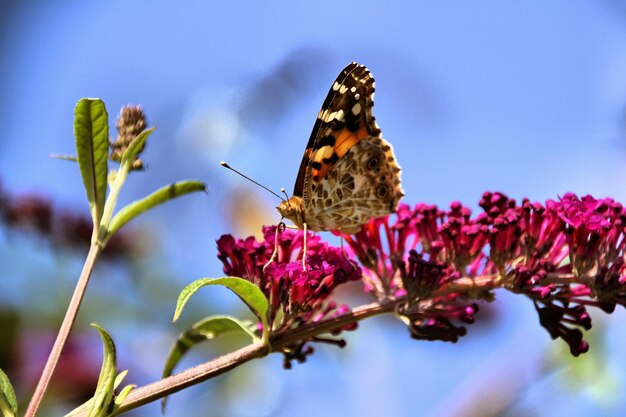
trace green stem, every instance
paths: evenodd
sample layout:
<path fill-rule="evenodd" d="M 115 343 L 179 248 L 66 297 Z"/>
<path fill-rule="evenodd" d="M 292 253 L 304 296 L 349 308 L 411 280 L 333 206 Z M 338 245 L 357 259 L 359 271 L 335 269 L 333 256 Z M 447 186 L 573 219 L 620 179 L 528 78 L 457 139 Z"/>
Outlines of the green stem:
<path fill-rule="evenodd" d="M 110 236 L 108 236 L 108 228 L 122 187 L 125 182 L 130 171 L 131 166 L 127 163 L 123 163 L 116 174 L 113 182 L 109 184 L 110 192 L 104 207 L 103 214 L 99 227 L 100 232 L 98 238 L 100 244 L 104 245 Z"/>
<path fill-rule="evenodd" d="M 25 417 L 34 417 L 38 410 L 49 385 L 52 376 L 59 361 L 60 356 L 73 326 L 90 277 L 97 257 L 101 250 L 99 245 L 92 243 L 80 276 L 56 339 L 27 409 Z"/>

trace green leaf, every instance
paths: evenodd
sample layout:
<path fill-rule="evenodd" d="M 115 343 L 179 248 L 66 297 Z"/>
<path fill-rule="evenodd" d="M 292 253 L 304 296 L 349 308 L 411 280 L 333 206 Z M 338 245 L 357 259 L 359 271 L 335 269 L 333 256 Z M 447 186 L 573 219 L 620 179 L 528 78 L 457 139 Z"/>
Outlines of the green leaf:
<path fill-rule="evenodd" d="M 255 328 L 254 322 L 246 321 L 241 321 L 236 318 L 228 316 L 211 316 L 197 322 L 188 330 L 180 334 L 176 342 L 171 349 L 166 360 L 163 372 L 163 378 L 171 375 L 173 369 L 187 351 L 199 343 L 216 338 L 224 334 L 233 332 L 244 333 L 250 336 L 253 340 L 259 340 L 254 332 Z"/>
<path fill-rule="evenodd" d="M 132 164 L 135 159 L 137 154 L 141 149 L 147 139 L 154 131 L 156 127 L 151 127 L 153 128 L 146 129 L 137 135 L 128 146 L 122 155 L 120 165 L 128 164 Z"/>
<path fill-rule="evenodd" d="M 159 189 L 148 196 L 142 199 L 129 204 L 120 210 L 112 219 L 108 229 L 107 235 L 110 236 L 131 220 L 144 212 L 168 201 L 186 194 L 199 191 L 205 191 L 206 187 L 204 183 L 193 180 L 187 180 L 168 185 Z"/>
<path fill-rule="evenodd" d="M 228 288 L 241 298 L 251 311 L 259 317 L 263 326 L 263 341 L 267 344 L 269 336 L 269 330 L 267 313 L 269 308 L 269 303 L 266 297 L 258 287 L 249 281 L 238 277 L 223 277 L 219 278 L 207 278 L 199 279 L 188 285 L 182 290 L 177 301 L 177 305 L 175 311 L 173 321 L 177 320 L 190 297 L 201 288 L 210 285 L 220 285 Z"/>
<path fill-rule="evenodd" d="M 119 408 L 123 402 L 130 393 L 136 386 L 137 385 L 131 384 L 130 385 L 126 385 L 115 398 L 115 408 Z"/>
<path fill-rule="evenodd" d="M 119 408 L 120 406 L 129 394 L 137 385 L 132 384 L 128 384 L 122 389 L 119 394 L 115 396 L 114 400 L 114 404 L 113 411 Z M 121 372 L 116 376 L 114 384 L 114 389 L 116 389 L 120 386 L 129 371 L 127 370 Z"/>
<path fill-rule="evenodd" d="M 128 370 L 125 370 L 121 372 L 115 377 L 114 384 L 114 389 L 117 389 L 120 384 L 121 384 L 128 373 Z"/>
<path fill-rule="evenodd" d="M 0 411 L 3 417 L 13 417 L 17 415 L 18 408 L 17 407 L 17 402 L 14 390 L 11 384 L 7 375 L 0 368 Z"/>
<path fill-rule="evenodd" d="M 214 339 L 224 334 L 235 332 L 247 334 L 255 341 L 259 339 L 255 333 L 256 327 L 255 323 L 248 321 L 242 321 L 230 316 L 211 316 L 196 322 L 190 329 L 185 332 L 180 334 L 176 342 L 171 349 L 166 360 L 162 376 L 164 378 L 170 376 L 174 368 L 180 361 L 186 352 L 196 345 L 204 341 Z M 162 414 L 164 413 L 166 405 L 167 397 L 164 397 L 161 402 Z"/>
<path fill-rule="evenodd" d="M 249 281 L 238 277 L 223 277 L 219 278 L 205 278 L 199 279 L 184 287 L 179 296 L 174 314 L 173 323 L 177 320 L 182 312 L 182 310 L 192 295 L 196 293 L 202 287 L 213 285 L 220 285 L 228 288 L 241 298 L 248 306 L 260 319 L 265 320 L 269 306 L 269 302 L 260 289 L 255 285 Z"/>
<path fill-rule="evenodd" d="M 104 103 L 98 99 L 82 98 L 77 104 L 75 110 L 74 131 L 78 162 L 87 196 L 94 224 L 98 228 L 102 215 L 106 196 L 108 164 L 107 159 L 109 146 L 108 117 Z"/>
<path fill-rule="evenodd" d="M 94 323 L 90 324 L 100 332 L 102 338 L 104 355 L 101 371 L 94 396 L 94 401 L 91 405 L 88 412 L 88 417 L 103 417 L 107 415 L 113 399 L 116 377 L 116 352 L 114 343 L 112 339 L 105 329 Z"/>

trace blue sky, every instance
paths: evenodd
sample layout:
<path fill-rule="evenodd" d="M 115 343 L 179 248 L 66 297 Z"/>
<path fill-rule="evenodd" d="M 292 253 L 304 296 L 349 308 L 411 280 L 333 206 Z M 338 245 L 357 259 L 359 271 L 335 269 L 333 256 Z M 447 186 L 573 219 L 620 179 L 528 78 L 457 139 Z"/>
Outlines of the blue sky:
<path fill-rule="evenodd" d="M 274 190 L 291 189 L 315 116 L 335 76 L 351 60 L 369 66 L 377 82 L 375 114 L 386 138 L 393 144 L 402 168 L 407 203 L 428 202 L 445 206 L 456 199 L 474 208 L 484 190 L 502 191 L 514 197 L 545 201 L 569 191 L 626 201 L 626 9 L 617 1 L 442 2 L 317 2 L 308 6 L 291 2 L 117 2 L 4 2 L 0 32 L 0 180 L 11 191 L 44 193 L 61 204 L 81 207 L 83 196 L 75 166 L 48 158 L 49 153 L 72 153 L 73 106 L 81 96 L 104 98 L 112 119 L 125 103 L 141 104 L 157 129 L 145 152 L 149 170 L 131 179 L 121 198 L 130 202 L 164 183 L 192 176 L 209 183 L 209 196 L 195 196 L 151 213 L 145 220 L 181 282 L 221 273 L 214 257 L 214 242 L 223 232 L 259 230 L 260 224 L 276 221 L 274 198 L 217 166 L 223 159 Z M 488 328 L 478 329 L 457 345 L 416 343 L 408 339 L 405 329 L 386 318 L 373 320 L 351 336 L 347 354 L 322 347 L 309 363 L 284 373 L 277 357 L 250 367 L 265 379 L 266 395 L 249 401 L 266 406 L 271 415 L 441 415 L 453 415 L 472 382 L 493 374 L 509 381 L 523 381 L 530 371 L 519 365 L 519 354 L 538 367 L 551 345 L 528 303 L 504 295 L 496 305 L 499 315 Z M 622 395 L 607 407 L 591 395 L 576 395 L 556 381 L 539 391 L 523 391 L 522 409 L 549 416 L 555 407 L 574 407 L 571 415 L 623 414 L 626 406 Z M 625 339 L 622 311 L 615 314 L 605 329 L 612 351 Z M 244 406 L 229 411 L 234 415 L 259 415 Z M 215 395 L 201 391 L 206 402 Z"/>

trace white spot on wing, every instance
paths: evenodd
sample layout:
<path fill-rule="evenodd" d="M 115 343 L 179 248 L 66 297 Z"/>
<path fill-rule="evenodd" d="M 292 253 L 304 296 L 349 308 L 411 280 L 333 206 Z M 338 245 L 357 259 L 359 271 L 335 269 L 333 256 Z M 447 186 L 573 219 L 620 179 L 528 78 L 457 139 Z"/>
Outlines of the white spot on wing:
<path fill-rule="evenodd" d="M 340 110 L 328 114 L 327 109 L 322 115 L 322 121 L 323 119 L 326 123 L 330 123 L 333 120 L 343 121 L 345 115 L 343 110 L 341 108 Z"/>
<path fill-rule="evenodd" d="M 356 116 L 357 115 L 361 112 L 361 105 L 360 103 L 356 103 L 352 108 L 351 112 Z"/>

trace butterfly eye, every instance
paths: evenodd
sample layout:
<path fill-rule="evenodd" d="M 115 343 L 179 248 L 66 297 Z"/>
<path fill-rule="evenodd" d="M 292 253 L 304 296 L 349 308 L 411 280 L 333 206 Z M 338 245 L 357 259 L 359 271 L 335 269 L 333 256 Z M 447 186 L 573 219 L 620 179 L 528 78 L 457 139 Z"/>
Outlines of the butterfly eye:
<path fill-rule="evenodd" d="M 367 165 L 370 170 L 372 170 L 376 169 L 379 165 L 379 161 L 378 157 L 373 157 L 368 160 Z"/>
<path fill-rule="evenodd" d="M 383 198 L 387 195 L 388 191 L 387 187 L 383 185 L 380 186 L 376 188 L 376 196 L 379 198 Z"/>

